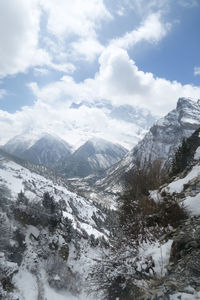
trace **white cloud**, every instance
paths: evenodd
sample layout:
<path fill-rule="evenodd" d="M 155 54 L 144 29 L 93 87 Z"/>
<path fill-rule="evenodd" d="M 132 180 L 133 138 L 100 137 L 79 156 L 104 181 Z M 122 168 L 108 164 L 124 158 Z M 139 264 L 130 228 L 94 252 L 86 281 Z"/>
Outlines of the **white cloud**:
<path fill-rule="evenodd" d="M 200 67 L 194 67 L 194 74 L 195 76 L 200 75 Z"/>
<path fill-rule="evenodd" d="M 11 74 L 15 74 L 19 72 L 23 72 L 31 65 L 41 65 L 45 62 L 49 60 L 49 55 L 45 50 L 38 48 L 38 38 L 40 27 L 40 12 L 37 6 L 37 1 L 25 0 L 15 0 L 14 2 L 11 0 L 7 0 L 5 1 L 0 1 L 0 45 L 1 43 L 0 52 L 0 76 L 2 77 Z"/>
<path fill-rule="evenodd" d="M 93 39 L 89 38 L 91 39 L 82 39 L 72 43 L 71 45 L 77 56 L 77 54 L 82 56 L 88 61 L 93 61 L 97 56 L 97 55 L 101 54 L 105 47 L 101 44 L 99 42 L 97 39 Z"/>
<path fill-rule="evenodd" d="M 76 0 L 70 1 L 62 0 L 58 1 L 50 0 L 39 0 L 42 7 L 48 15 L 47 28 L 48 32 L 50 33 L 58 40 L 59 46 L 48 38 L 48 42 L 54 52 L 61 53 L 61 49 L 66 52 L 73 58 L 84 58 L 89 61 L 93 60 L 100 54 L 103 49 L 103 47 L 98 40 L 97 30 L 101 27 L 102 21 L 111 20 L 112 16 L 106 7 L 103 0 Z"/>
<path fill-rule="evenodd" d="M 63 38 L 70 37 L 74 35 L 85 38 L 86 37 L 96 37 L 96 28 L 100 25 L 100 21 L 112 18 L 110 14 L 106 8 L 103 0 L 75 0 L 71 1 L 61 0 L 57 1 L 51 0 L 39 0 L 42 6 L 48 14 L 48 22 L 47 27 L 50 33 L 54 34 L 57 37 Z"/>
<path fill-rule="evenodd" d="M 118 48 L 110 48 L 106 49 L 100 58 L 100 70 L 93 81 L 96 91 L 99 86 L 99 92 L 101 96 L 112 101 L 116 105 L 123 103 L 144 107 L 150 109 L 153 114 L 161 115 L 166 113 L 170 110 L 175 107 L 177 99 L 182 96 L 198 98 L 200 93 L 200 87 L 196 87 L 192 85 L 183 85 L 175 81 L 171 81 L 161 78 L 157 78 L 151 73 L 146 73 L 138 69 L 133 60 L 130 59 L 126 51 Z"/>
<path fill-rule="evenodd" d="M 144 40 L 148 41 L 152 43 L 155 43 L 161 40 L 166 34 L 170 28 L 170 23 L 164 24 L 161 21 L 161 15 L 158 13 L 153 13 L 152 15 L 151 13 L 139 28 L 125 34 L 123 37 L 111 40 L 110 45 L 112 45 L 118 47 L 127 49 L 139 42 Z"/>
<path fill-rule="evenodd" d="M 65 76 L 61 78 L 61 80 L 47 85 L 42 88 L 38 87 L 36 83 L 32 83 L 31 87 L 37 98 L 48 103 L 64 103 L 78 102 L 82 100 L 92 101 L 95 99 L 106 99 L 114 105 L 129 104 L 133 106 L 137 106 L 147 108 L 155 115 L 163 115 L 175 107 L 177 99 L 182 96 L 189 97 L 198 98 L 200 93 L 200 87 L 196 87 L 192 85 L 183 85 L 180 83 L 175 81 L 171 81 L 161 78 L 157 78 L 151 73 L 146 73 L 138 69 L 133 60 L 130 59 L 127 52 L 120 48 L 110 47 L 105 49 L 99 59 L 99 71 L 92 80 L 92 77 L 80 83 L 76 83 L 71 76 Z"/>
<path fill-rule="evenodd" d="M 41 15 L 40 0 L 15 0 L 14 2 L 11 0 L 0 1 L 0 45 L 1 43 L 0 52 L 0 77 L 16 74 L 20 72 L 24 72 L 31 67 L 36 67 L 41 70 L 43 66 L 65 73 L 73 73 L 76 67 L 65 59 L 59 62 L 55 62 L 56 57 L 53 52 L 49 53 L 47 49 L 40 47 L 40 39 L 45 39 L 45 31 L 41 32 Z M 68 19 L 68 15 L 72 15 L 67 10 L 67 14 L 64 19 Z M 59 10 L 64 12 L 65 7 L 61 6 Z M 57 17 L 57 23 L 60 24 L 59 15 Z M 57 49 L 58 54 L 61 49 L 60 45 Z M 47 0 L 46 2 L 53 3 L 51 0 Z M 51 14 L 49 17 L 49 22 L 51 19 Z M 79 8 L 77 8 L 78 12 Z"/>
<path fill-rule="evenodd" d="M 71 1 L 61 0 L 57 1 L 51 0 L 15 0 L 15 3 L 11 0 L 0 1 L 0 77 L 25 72 L 29 67 L 47 68 L 51 68 L 64 73 L 73 73 L 76 67 L 71 63 L 80 59 L 85 59 L 91 62 L 102 53 L 106 47 L 99 42 L 98 32 L 103 22 L 113 20 L 113 17 L 105 5 L 103 0 L 75 0 Z M 119 47 L 128 48 L 133 45 L 142 40 L 153 42 L 159 41 L 165 35 L 169 28 L 169 24 L 162 24 L 161 20 L 160 13 L 151 13 L 138 29 L 132 31 L 126 34 L 121 38 L 111 41 L 111 44 Z M 44 14 L 45 18 L 41 19 Z M 120 6 L 122 10 L 124 6 Z M 41 40 L 43 47 L 41 47 Z"/>

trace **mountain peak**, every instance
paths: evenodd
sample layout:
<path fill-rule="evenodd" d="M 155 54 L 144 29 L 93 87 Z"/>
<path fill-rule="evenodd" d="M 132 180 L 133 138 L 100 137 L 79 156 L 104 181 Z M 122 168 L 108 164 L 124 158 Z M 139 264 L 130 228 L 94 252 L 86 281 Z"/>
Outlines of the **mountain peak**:
<path fill-rule="evenodd" d="M 177 106 L 176 108 L 177 110 L 184 109 L 186 107 L 187 107 L 191 108 L 195 106 L 196 108 L 196 106 L 200 108 L 200 100 L 199 100 L 192 98 L 180 97 L 182 98 L 179 98 L 177 102 Z"/>

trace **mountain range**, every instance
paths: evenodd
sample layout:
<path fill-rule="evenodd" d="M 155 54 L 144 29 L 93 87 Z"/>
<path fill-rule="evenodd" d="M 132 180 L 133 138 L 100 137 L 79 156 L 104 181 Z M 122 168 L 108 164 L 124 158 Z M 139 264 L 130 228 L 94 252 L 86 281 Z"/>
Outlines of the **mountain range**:
<path fill-rule="evenodd" d="M 20 158 L 31 162 L 35 164 L 44 165 L 51 168 L 67 177 L 84 177 L 93 174 L 99 174 L 112 165 L 121 160 L 124 155 L 128 152 L 124 147 L 118 144 L 114 144 L 101 138 L 94 138 L 89 140 L 81 146 L 74 152 L 72 151 L 72 147 L 66 142 L 58 137 L 47 133 L 42 133 L 39 137 L 35 137 L 35 139 L 30 139 L 29 137 L 21 135 L 15 137 L 6 143 L 1 149 Z"/>

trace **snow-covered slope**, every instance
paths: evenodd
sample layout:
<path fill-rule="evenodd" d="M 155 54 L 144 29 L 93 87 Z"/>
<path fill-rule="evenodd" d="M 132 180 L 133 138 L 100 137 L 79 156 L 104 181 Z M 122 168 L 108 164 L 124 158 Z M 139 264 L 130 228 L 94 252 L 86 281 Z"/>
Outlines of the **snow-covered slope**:
<path fill-rule="evenodd" d="M 134 167 L 136 161 L 143 163 L 146 161 L 162 160 L 164 162 L 169 161 L 173 156 L 177 148 L 180 144 L 183 138 L 189 137 L 196 129 L 200 127 L 200 101 L 194 101 L 190 99 L 180 98 L 177 103 L 176 109 L 173 110 L 164 117 L 157 121 L 150 129 L 143 139 L 116 165 L 108 170 L 105 178 L 97 182 L 97 186 L 110 191 L 120 190 L 122 182 L 122 178 L 127 171 Z"/>
<path fill-rule="evenodd" d="M 0 189 L 1 193 L 0 212 L 0 225 L 1 229 L 0 248 L 0 279 L 9 281 L 12 290 L 0 283 L 0 295 L 3 295 L 3 299 L 26 299 L 30 300 L 45 299 L 79 299 L 78 296 L 85 288 L 86 279 L 90 267 L 93 263 L 93 259 L 97 257 L 101 247 L 108 242 L 109 228 L 108 216 L 105 210 L 101 208 L 96 204 L 70 191 L 55 178 L 55 181 L 46 177 L 41 176 L 16 163 L 0 152 Z M 5 238 L 3 229 L 8 226 L 9 230 L 5 230 L 5 235 L 9 234 L 11 236 L 3 243 L 1 238 Z M 47 199 L 44 203 L 44 196 L 48 191 Z M 91 299 L 87 296 L 81 299 Z M 48 207 L 48 200 L 51 204 Z"/>
<path fill-rule="evenodd" d="M 5 145 L 1 148 L 5 151 L 16 156 L 29 161 L 36 164 L 43 164 L 51 167 L 59 161 L 66 159 L 70 155 L 72 150 L 70 145 L 63 140 L 58 137 L 51 135 L 47 133 L 42 133 L 36 136 L 24 135 L 16 136 Z"/>
<path fill-rule="evenodd" d="M 114 144 L 103 139 L 97 138 L 93 138 L 88 141 L 75 151 L 64 164 L 61 168 L 61 172 L 67 177 L 84 177 L 89 175 L 93 173 L 97 173 L 101 172 L 121 160 L 123 156 L 127 153 L 126 149 L 118 144 Z"/>

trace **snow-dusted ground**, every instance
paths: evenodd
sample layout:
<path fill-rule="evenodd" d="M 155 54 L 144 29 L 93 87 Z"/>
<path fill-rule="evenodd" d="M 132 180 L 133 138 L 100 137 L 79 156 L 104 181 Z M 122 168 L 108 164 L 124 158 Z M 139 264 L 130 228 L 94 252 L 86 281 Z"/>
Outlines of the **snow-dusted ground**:
<path fill-rule="evenodd" d="M 95 228 L 92 229 L 91 227 L 95 227 L 96 225 L 92 217 L 98 210 L 92 201 L 82 197 L 74 193 L 69 191 L 66 187 L 53 183 L 52 180 L 46 178 L 35 173 L 31 172 L 27 169 L 11 161 L 8 161 L 0 155 L 0 183 L 6 186 L 11 192 L 14 201 L 15 200 L 19 192 L 23 191 L 27 197 L 33 201 L 35 201 L 41 198 L 46 191 L 53 195 L 56 201 L 63 200 L 66 202 L 67 206 L 66 210 L 63 211 L 63 214 L 72 220 L 76 228 L 82 228 L 90 234 L 94 233 L 97 235 Z M 73 209 L 73 205 L 76 209 L 78 214 L 77 217 L 74 214 Z M 98 232 L 98 235 L 105 235 L 102 233 Z M 81 223 L 80 219 L 83 220 Z"/>
<path fill-rule="evenodd" d="M 95 215 L 100 221 L 104 222 L 106 216 L 92 201 L 82 197 L 70 191 L 65 187 L 55 183 L 49 179 L 32 172 L 16 163 L 7 159 L 2 155 L 0 155 L 0 185 L 5 186 L 10 192 L 11 196 L 11 200 L 16 201 L 18 192 L 23 191 L 25 195 L 31 201 L 37 201 L 42 199 L 44 193 L 48 192 L 54 197 L 55 201 L 64 200 L 66 205 L 63 209 L 63 217 L 72 220 L 72 227 L 80 233 L 80 236 L 86 232 L 89 238 L 92 234 L 96 238 L 104 237 L 107 241 L 109 233 L 107 229 L 101 229 L 99 232 L 99 228 L 95 221 Z M 31 233 L 36 237 L 40 235 L 48 235 L 48 231 L 45 232 L 45 229 L 37 228 L 34 226 L 30 225 L 25 227 L 26 236 L 25 238 L 26 248 L 22 263 L 17 274 L 13 278 L 15 284 L 18 289 L 18 296 L 20 300 L 38 300 L 38 276 L 40 276 L 44 298 L 50 300 L 93 300 L 88 295 L 82 293 L 79 297 L 71 294 L 65 291 L 59 292 L 51 288 L 48 283 L 44 268 L 38 258 L 37 252 L 39 249 L 39 244 L 31 238 Z M 82 281 L 86 281 L 91 265 L 94 264 L 94 258 L 98 257 L 100 251 L 100 247 L 91 247 L 89 241 L 80 237 L 78 243 L 80 248 L 77 257 L 77 249 L 75 249 L 73 243 L 69 244 L 69 256 L 67 262 L 67 266 L 81 277 Z M 61 247 L 64 241 L 58 230 L 54 237 L 59 241 L 59 247 Z M 48 244 L 51 237 L 49 235 Z M 37 270 L 36 274 L 32 270 Z M 0 258 L 1 260 L 5 258 Z"/>
<path fill-rule="evenodd" d="M 20 300 L 38 300 L 38 285 L 36 277 L 32 274 L 26 269 L 21 269 L 15 276 L 13 281 L 18 289 L 20 291 L 15 295 L 18 296 Z M 44 291 L 43 296 L 45 300 L 91 300 L 95 299 L 87 295 L 74 296 L 69 292 L 61 292 L 51 288 L 47 282 L 47 278 L 43 278 L 44 285 L 43 287 Z"/>

